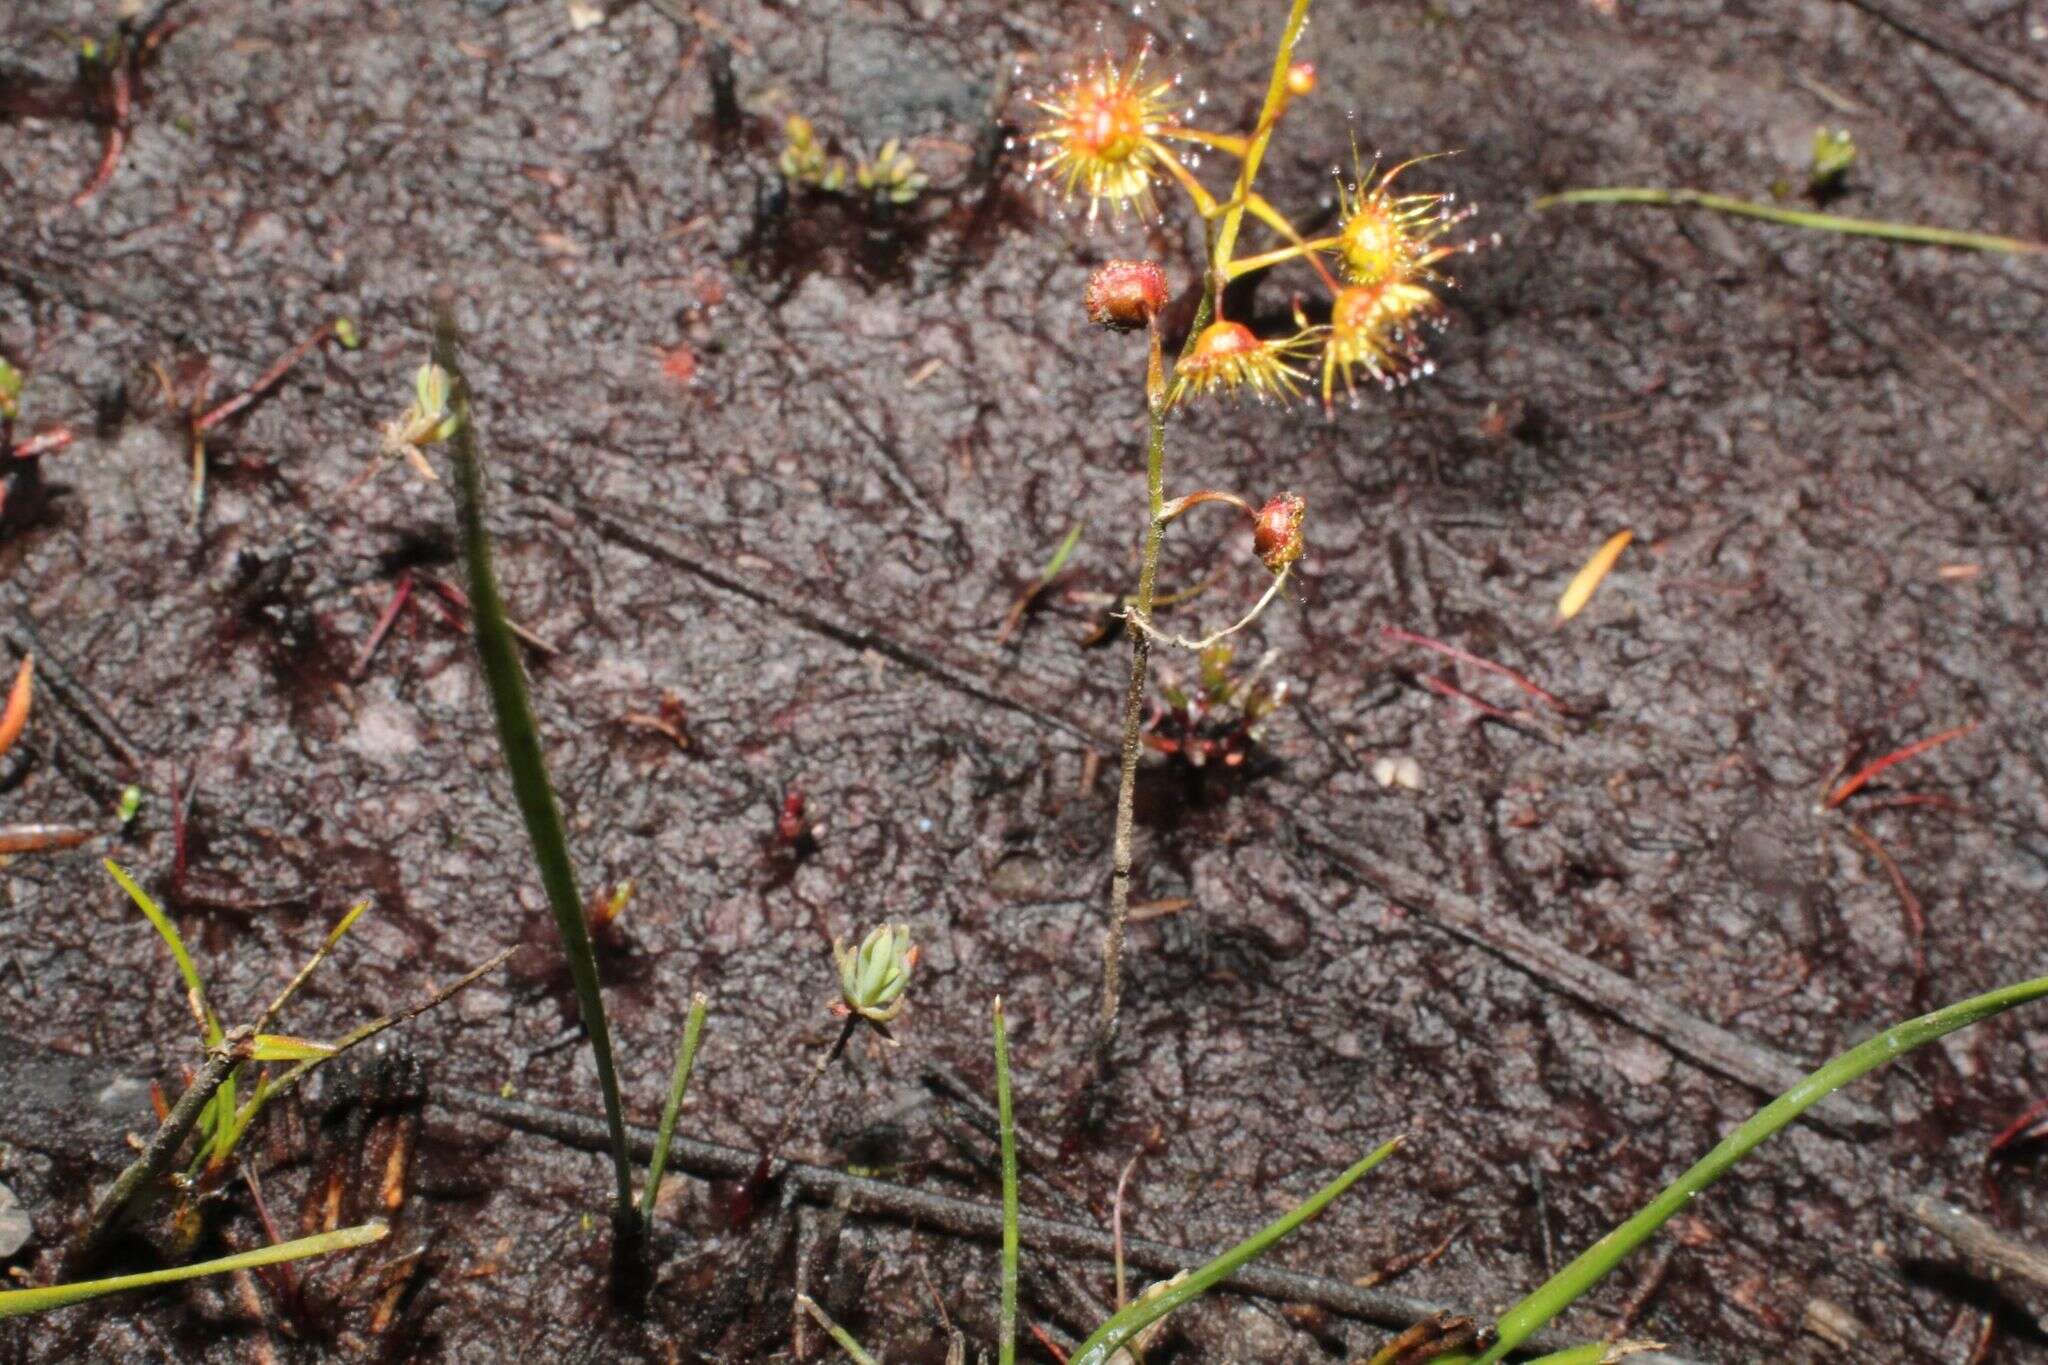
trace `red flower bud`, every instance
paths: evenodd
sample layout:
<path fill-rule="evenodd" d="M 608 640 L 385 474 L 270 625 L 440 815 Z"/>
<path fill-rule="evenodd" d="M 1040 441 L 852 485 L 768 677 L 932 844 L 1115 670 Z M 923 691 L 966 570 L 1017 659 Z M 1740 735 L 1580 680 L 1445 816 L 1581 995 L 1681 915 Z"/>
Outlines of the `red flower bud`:
<path fill-rule="evenodd" d="M 1305 550 L 1302 528 L 1306 501 L 1292 491 L 1273 497 L 1257 513 L 1253 533 L 1254 550 L 1268 569 L 1277 574 L 1300 558 Z"/>
<path fill-rule="evenodd" d="M 1156 262 L 1119 260 L 1106 263 L 1089 277 L 1084 296 L 1084 304 L 1089 321 L 1114 331 L 1128 331 L 1144 326 L 1165 307 L 1168 296 L 1167 282 L 1163 270 Z"/>

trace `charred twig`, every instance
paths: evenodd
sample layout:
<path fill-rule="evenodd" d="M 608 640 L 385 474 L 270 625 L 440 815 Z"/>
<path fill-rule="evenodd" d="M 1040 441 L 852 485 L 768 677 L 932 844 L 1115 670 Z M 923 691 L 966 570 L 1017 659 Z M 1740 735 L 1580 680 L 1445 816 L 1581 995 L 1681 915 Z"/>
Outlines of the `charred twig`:
<path fill-rule="evenodd" d="M 898 1219 L 955 1236 L 997 1241 L 1003 1233 L 1000 1207 L 798 1162 L 787 1162 L 779 1176 L 803 1198 L 826 1206 L 843 1197 L 851 1212 Z M 1427 1301 L 1270 1266 L 1249 1265 L 1224 1282 L 1242 1292 L 1288 1301 L 1309 1303 L 1361 1320 L 1402 1326 L 1448 1309 Z M 604 1150 L 610 1140 L 604 1120 L 592 1116 L 450 1087 L 436 1089 L 432 1098 L 443 1105 L 586 1150 Z M 1026 1215 L 1019 1218 L 1021 1239 L 1035 1250 L 1109 1263 L 1113 1257 L 1113 1238 L 1098 1229 Z M 743 1180 L 755 1167 L 756 1152 L 676 1135 L 671 1150 L 671 1167 L 705 1179 Z M 1149 1240 L 1125 1237 L 1125 1257 L 1130 1264 L 1165 1276 L 1203 1263 L 1208 1255 Z M 630 1149 L 639 1160 L 650 1156 L 656 1134 L 651 1129 L 628 1125 Z M 1572 1343 L 1563 1333 L 1547 1332 L 1529 1344 L 1554 1351 Z M 1671 1357 L 1661 1357 L 1666 1365 L 1684 1365 Z"/>
<path fill-rule="evenodd" d="M 1959 1206 L 1925 1195 L 1893 1200 L 1893 1207 L 1951 1244 L 1960 1254 L 2016 1275 L 2039 1286 L 2048 1287 L 2048 1252 L 2004 1233 L 1996 1227 Z"/>
<path fill-rule="evenodd" d="M 95 1203 L 85 1225 L 66 1250 L 62 1262 L 64 1279 L 79 1278 L 106 1251 L 138 1197 L 161 1181 L 204 1110 L 231 1072 L 249 1056 L 256 1035 L 245 1027 L 231 1032 L 218 1047 L 209 1050 L 206 1065 L 187 1088 L 141 1153 Z"/>
<path fill-rule="evenodd" d="M 123 728 L 107 711 L 92 691 L 80 682 L 43 640 L 26 614 L 17 609 L 10 624 L 0 625 L 0 637 L 20 653 L 36 655 L 39 682 L 57 701 L 68 709 L 132 771 L 143 767 L 142 756 Z"/>
<path fill-rule="evenodd" d="M 1604 1337 L 1606 1341 L 1615 1342 L 1628 1335 L 1644 1309 L 1662 1286 L 1670 1270 L 1673 1260 L 1680 1248 L 1677 1242 L 1666 1246 L 1651 1262 L 1644 1272 L 1640 1281 L 1630 1294 Z"/>
<path fill-rule="evenodd" d="M 1464 895 L 1414 869 L 1358 854 L 1365 841 L 1329 828 L 1295 808 L 1291 815 L 1305 845 L 1361 882 L 1459 938 L 1496 955 L 1546 985 L 1634 1028 L 1705 1068 L 1773 1096 L 1797 1085 L 1810 1070 L 1771 1048 L 1750 1041 L 1700 1017 L 1608 967 L 1573 952 L 1514 920 L 1496 891 L 1476 897 Z M 1886 1117 L 1871 1105 L 1836 1093 L 1809 1110 L 1812 1120 L 1848 1138 L 1890 1126 Z"/>

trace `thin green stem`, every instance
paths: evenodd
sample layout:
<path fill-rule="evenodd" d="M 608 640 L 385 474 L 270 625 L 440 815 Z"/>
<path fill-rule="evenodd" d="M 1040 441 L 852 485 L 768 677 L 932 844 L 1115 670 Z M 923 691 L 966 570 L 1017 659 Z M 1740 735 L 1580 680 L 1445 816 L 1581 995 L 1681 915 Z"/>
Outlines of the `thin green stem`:
<path fill-rule="evenodd" d="M 1905 1053 L 1963 1027 L 2048 995 L 2048 976 L 1989 992 L 1893 1026 L 1831 1060 L 1758 1112 L 1633 1216 L 1610 1232 L 1498 1320 L 1498 1343 L 1478 1360 L 1480 1365 L 1498 1362 L 1576 1300 L 1745 1155 L 1831 1093 Z"/>
<path fill-rule="evenodd" d="M 649 1166 L 640 1208 L 643 1227 L 651 1227 L 656 1196 L 667 1162 L 679 1115 L 693 1069 L 708 1005 L 705 994 L 698 992 L 693 997 L 674 1068 L 670 1087 Z"/>
<path fill-rule="evenodd" d="M 1014 1365 L 1019 1278 L 1019 1209 L 1018 1170 L 1006 1030 L 1001 1000 L 998 996 L 992 1006 L 1002 1186 L 1002 1250 L 999 1325 L 999 1365 Z"/>
<path fill-rule="evenodd" d="M 202 1277 L 252 1269 L 357 1248 L 380 1240 L 389 1233 L 386 1223 L 373 1222 L 235 1254 L 196 1264 L 82 1282 L 0 1291 L 0 1319 L 45 1311 L 123 1291 L 146 1288 Z"/>
<path fill-rule="evenodd" d="M 842 1327 L 826 1313 L 824 1309 L 807 1295 L 799 1293 L 796 1299 L 797 1304 L 817 1322 L 848 1355 L 858 1365 L 878 1365 L 877 1361 Z"/>
<path fill-rule="evenodd" d="M 1070 1356 L 1068 1365 L 1107 1365 L 1118 1350 L 1146 1327 L 1200 1295 L 1264 1253 L 1327 1206 L 1399 1147 L 1404 1139 L 1396 1138 L 1370 1154 L 1296 1207 L 1159 1294 L 1142 1298 L 1113 1315 Z"/>
<path fill-rule="evenodd" d="M 473 408 L 461 369 L 457 331 L 452 316 L 444 312 L 436 322 L 435 361 L 449 376 L 452 410 L 460 416 L 452 441 L 456 474 L 455 487 L 477 648 L 489 690 L 506 765 L 563 948 L 600 1083 L 608 1126 L 615 1179 L 614 1221 L 620 1234 L 637 1231 L 638 1215 L 632 1198 L 632 1174 L 623 1113 L 596 962 L 569 853 L 566 830 L 549 776 L 523 668 L 493 566 L 490 538 L 485 519 L 486 482 Z"/>
<path fill-rule="evenodd" d="M 1220 272 L 1231 262 L 1241 224 L 1265 150 L 1288 100 L 1288 75 L 1296 45 L 1307 17 L 1311 0 L 1294 0 L 1280 42 L 1257 126 L 1241 162 L 1235 190 L 1224 211 L 1211 256 L 1211 273 Z"/>
<path fill-rule="evenodd" d="M 1562 205 L 1594 203 L 1628 203 L 1672 207 L 1695 206 L 1795 227 L 1911 243 L 2010 253 L 2036 253 L 2048 251 L 2048 243 L 1999 235 L 1790 209 L 1697 190 L 1644 187 L 1616 187 L 1572 190 L 1540 198 L 1531 203 L 1531 209 L 1540 210 Z"/>

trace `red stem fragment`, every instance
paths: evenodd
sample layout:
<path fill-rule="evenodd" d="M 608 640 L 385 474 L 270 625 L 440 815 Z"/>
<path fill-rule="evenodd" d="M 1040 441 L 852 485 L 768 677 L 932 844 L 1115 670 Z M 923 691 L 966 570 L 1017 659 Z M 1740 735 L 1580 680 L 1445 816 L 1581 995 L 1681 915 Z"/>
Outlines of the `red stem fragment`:
<path fill-rule="evenodd" d="M 1923 944 L 1926 924 L 1923 906 L 1908 885 L 1897 862 L 1874 836 L 1858 824 L 1851 822 L 1847 831 L 1874 856 L 1890 878 L 1900 899 L 1913 961 L 1916 994 L 1926 975 L 1925 953 Z"/>
<path fill-rule="evenodd" d="M 58 452 L 72 444 L 76 434 L 67 426 L 57 426 L 17 443 L 12 448 L 12 458 L 27 460 Z"/>
<path fill-rule="evenodd" d="M 329 321 L 275 362 L 247 390 L 227 399 L 194 418 L 191 427 L 194 437 L 199 436 L 250 406 L 283 379 L 285 375 L 316 347 L 335 334 L 335 323 Z"/>
<path fill-rule="evenodd" d="M 1568 714 L 1570 709 L 1562 700 L 1521 674 L 1503 665 L 1439 640 L 1390 626 L 1381 626 L 1381 634 L 1391 639 L 1429 649 L 1486 671 L 1505 677 L 1523 690 L 1557 711 Z"/>
<path fill-rule="evenodd" d="M 434 575 L 422 575 L 426 583 L 454 607 L 466 614 L 471 610 L 469 599 L 459 587 Z M 508 618 L 507 624 L 512 634 L 526 644 L 540 652 L 551 657 L 560 653 L 559 648 L 550 642 Z"/>
<path fill-rule="evenodd" d="M 411 570 L 404 570 L 398 577 L 394 591 L 363 647 L 350 673 L 351 680 L 361 679 L 375 654 L 413 593 L 413 575 Z"/>
<path fill-rule="evenodd" d="M 73 209 L 82 207 L 110 183 L 123 153 L 128 138 L 132 105 L 132 83 L 127 53 L 119 53 L 109 72 L 111 120 L 102 154 L 90 180 L 68 201 Z"/>
<path fill-rule="evenodd" d="M 1483 715 L 1510 724 L 1516 723 L 1518 717 L 1513 713 L 1486 702 L 1445 679 L 1430 674 L 1420 674 L 1416 676 L 1422 685 L 1440 695 L 1465 702 Z"/>
<path fill-rule="evenodd" d="M 1867 765 L 1835 788 L 1823 803 L 1825 809 L 1835 808 L 1877 776 L 1890 767 L 1920 755 L 1974 731 L 1979 723 L 1974 721 L 1915 742 L 1893 751 Z"/>

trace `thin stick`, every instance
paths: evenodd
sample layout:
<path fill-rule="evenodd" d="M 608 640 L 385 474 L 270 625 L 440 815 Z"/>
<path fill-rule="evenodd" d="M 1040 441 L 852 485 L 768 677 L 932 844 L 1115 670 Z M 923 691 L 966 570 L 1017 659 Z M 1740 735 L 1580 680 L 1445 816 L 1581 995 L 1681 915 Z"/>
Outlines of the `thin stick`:
<path fill-rule="evenodd" d="M 1614 187 L 1571 190 L 1537 199 L 1530 206 L 1538 211 L 1557 206 L 1592 203 L 1630 203 L 1672 207 L 1695 206 L 1795 227 L 1911 243 L 2010 253 L 2036 253 L 2048 250 L 2048 243 L 1998 235 L 1789 209 L 1696 190 L 1643 187 Z"/>
<path fill-rule="evenodd" d="M 122 1172 L 94 1204 L 86 1224 L 64 1253 L 62 1275 L 75 1279 L 99 1259 L 122 1224 L 131 1205 L 148 1188 L 155 1186 L 169 1169 L 182 1145 L 230 1074 L 247 1057 L 254 1035 L 250 1030 L 239 1029 L 209 1050 L 205 1066 L 184 1092 L 140 1155 Z"/>
<path fill-rule="evenodd" d="M 999 1365 L 1015 1365 L 1019 1267 L 1019 1203 L 1018 1168 L 1005 1022 L 1000 995 L 996 997 L 992 1011 L 1002 1179 L 1002 1213 L 1003 1221 L 999 1323 Z"/>
<path fill-rule="evenodd" d="M 1127 1183 L 1142 1155 L 1141 1151 L 1133 1155 L 1120 1173 L 1112 1206 L 1112 1234 L 1116 1304 L 1118 1310 L 1124 1309 L 1128 1302 L 1124 1255 L 1123 1220 L 1123 1206 Z"/>
<path fill-rule="evenodd" d="M 638 1215 L 632 1192 L 632 1171 L 624 1139 L 624 1117 L 596 961 L 568 848 L 566 829 L 548 772 L 524 672 L 513 638 L 493 565 L 489 533 L 484 521 L 485 478 L 470 397 L 461 368 L 457 331 L 452 316 L 444 311 L 436 321 L 435 361 L 448 375 L 460 421 L 452 438 L 461 539 L 470 577 L 473 631 L 495 714 L 502 752 L 564 952 L 596 1068 L 606 1114 L 613 1134 L 614 1214 L 620 1244 L 637 1231 Z"/>
<path fill-rule="evenodd" d="M 406 569 L 399 576 L 390 599 L 380 615 L 350 671 L 350 679 L 360 679 L 365 673 L 371 661 L 405 605 L 410 600 L 413 590 L 413 573 Z"/>
<path fill-rule="evenodd" d="M 1835 808 L 1885 770 L 1899 763 L 1918 756 L 1944 744 L 1972 733 L 1978 726 L 1978 722 L 1971 722 L 1915 742 L 1893 751 L 1867 765 L 1835 788 L 1823 802 L 1824 809 Z"/>
<path fill-rule="evenodd" d="M 1937 1234 L 1965 1255 L 2017 1275 L 2039 1286 L 2048 1287 L 2048 1253 L 2009 1235 L 1957 1205 L 1924 1194 L 1910 1199 L 1894 1200 L 1894 1207 Z"/>
<path fill-rule="evenodd" d="M 1004 1218 L 999 1206 L 924 1191 L 792 1160 L 781 1173 L 786 1186 L 811 1203 L 899 1221 L 954 1236 L 999 1243 Z M 1236 1290 L 1285 1302 L 1310 1303 L 1357 1319 L 1401 1327 L 1438 1313 L 1457 1311 L 1449 1305 L 1277 1267 L 1247 1263 L 1225 1281 Z M 605 1151 L 609 1140 L 607 1126 L 599 1117 L 452 1087 L 435 1087 L 429 1101 L 592 1151 Z M 1019 1236 L 1037 1252 L 1110 1264 L 1113 1258 L 1113 1238 L 1098 1228 L 1019 1213 Z M 706 1180 L 737 1180 L 746 1177 L 757 1159 L 753 1151 L 677 1135 L 673 1145 L 671 1165 Z M 1163 1277 L 1205 1262 L 1208 1253 L 1141 1238 L 1124 1239 L 1128 1264 Z M 629 1131 L 634 1152 L 643 1157 L 651 1153 L 655 1131 L 634 1125 Z M 1577 1340 L 1546 1332 L 1533 1344 L 1559 1350 Z"/>
<path fill-rule="evenodd" d="M 28 824 L 0 826 L 0 855 L 40 852 L 73 848 L 85 843 L 99 832 L 91 827 L 32 823 Z"/>

